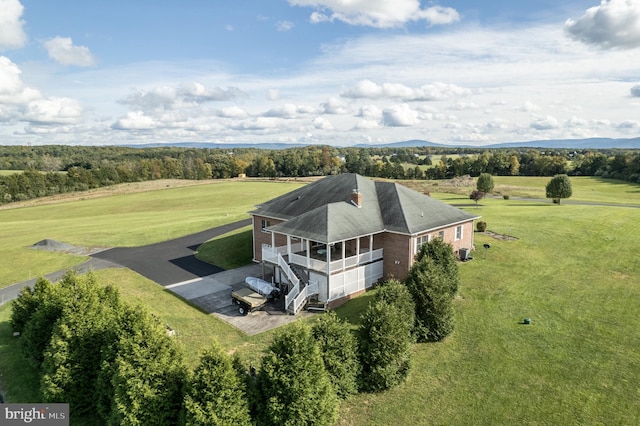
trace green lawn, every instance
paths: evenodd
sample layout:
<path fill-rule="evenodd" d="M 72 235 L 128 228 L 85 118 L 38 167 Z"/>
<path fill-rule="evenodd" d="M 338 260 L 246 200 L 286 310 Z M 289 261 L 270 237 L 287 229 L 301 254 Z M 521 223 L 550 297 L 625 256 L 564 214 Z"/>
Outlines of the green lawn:
<path fill-rule="evenodd" d="M 0 210 L 0 288 L 8 285 L 79 264 L 84 261 L 85 257 L 34 250 L 28 247 L 39 241 L 48 238 L 76 245 L 93 247 L 138 246 L 166 240 L 247 218 L 247 212 L 253 209 L 255 205 L 297 188 L 301 184 L 287 183 L 228 181 L 214 181 L 209 184 L 112 196 L 24 208 Z"/>
<path fill-rule="evenodd" d="M 482 215 L 490 230 L 518 237 L 517 241 L 498 240 L 484 235 L 476 235 L 476 248 L 472 261 L 461 265 L 462 284 L 456 303 L 456 331 L 442 343 L 416 345 L 413 368 L 407 383 L 387 393 L 360 395 L 343 405 L 341 424 L 454 424 L 637 424 L 640 419 L 640 351 L 640 264 L 636 259 L 640 244 L 640 209 L 629 208 L 517 203 L 500 200 L 484 200 L 485 207 L 472 210 Z M 532 325 L 519 324 L 525 317 L 531 318 Z M 485 242 L 492 246 L 487 250 L 482 247 Z M 339 311 L 348 314 L 348 306 Z"/>
<path fill-rule="evenodd" d="M 487 222 L 489 230 L 519 238 L 511 242 L 476 233 L 473 260 L 460 265 L 462 283 L 455 303 L 456 329 L 451 336 L 441 343 L 415 345 L 412 370 L 406 383 L 385 393 L 359 395 L 342 404 L 339 425 L 433 424 L 469 425 L 484 424 L 638 424 L 640 420 L 640 333 L 640 262 L 636 262 L 640 246 L 640 208 L 541 203 L 515 200 L 484 199 L 479 207 L 466 208 Z M 215 336 L 228 351 L 236 351 L 255 365 L 274 332 L 249 337 L 212 316 L 204 314 L 153 283 L 129 271 L 120 269 L 99 271 L 100 282 L 116 284 L 127 298 L 144 303 L 177 331 L 177 338 L 183 343 L 191 364 Z M 0 308 L 0 370 L 6 393 L 15 401 L 35 401 L 32 374 L 16 354 L 18 347 L 8 328 L 9 304 Z M 575 197 L 582 191 L 586 201 L 639 203 L 638 186 L 586 178 L 573 179 Z M 370 292 L 340 307 L 337 312 L 356 326 L 370 296 Z M 523 192 L 534 193 L 549 180 L 524 178 L 506 183 L 524 188 Z M 469 204 L 468 197 L 441 193 L 431 194 L 453 204 Z M 220 238 L 243 242 L 245 229 Z M 274 196 L 267 185 L 259 189 L 265 200 Z M 39 216 L 28 209 L 23 209 L 23 217 Z M 173 219 L 164 226 L 182 228 Z M 141 212 L 137 214 L 153 218 L 156 212 Z M 525 317 L 531 318 L 531 325 L 520 324 Z M 207 185 L 212 194 L 218 189 Z M 164 203 L 173 206 L 169 196 Z M 62 229 L 72 233 L 72 226 Z M 85 207 L 82 201 L 75 208 Z"/>

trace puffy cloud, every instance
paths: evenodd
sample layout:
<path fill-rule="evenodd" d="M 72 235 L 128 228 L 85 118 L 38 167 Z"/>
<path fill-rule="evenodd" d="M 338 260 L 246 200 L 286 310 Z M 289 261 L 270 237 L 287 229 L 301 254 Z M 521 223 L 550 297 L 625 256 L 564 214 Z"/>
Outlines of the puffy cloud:
<path fill-rule="evenodd" d="M 226 107 L 221 109 L 218 115 L 221 117 L 228 118 L 244 118 L 248 116 L 248 113 L 243 109 L 237 106 L 233 106 L 231 107 Z"/>
<path fill-rule="evenodd" d="M 129 112 L 126 117 L 121 118 L 116 121 L 111 127 L 112 129 L 117 130 L 148 130 L 153 129 L 157 127 L 157 123 L 151 117 L 147 116 L 141 111 L 135 111 L 133 112 Z"/>
<path fill-rule="evenodd" d="M 408 126 L 412 126 L 418 123 L 418 113 L 410 108 L 408 104 L 402 104 L 400 105 L 395 105 L 387 109 L 383 110 L 383 122 L 385 126 L 397 127 Z"/>
<path fill-rule="evenodd" d="M 268 117 L 295 118 L 301 115 L 312 113 L 316 112 L 316 109 L 308 106 L 298 106 L 294 104 L 288 103 L 287 104 L 271 109 L 262 115 Z"/>
<path fill-rule="evenodd" d="M 458 96 L 466 96 L 472 94 L 471 90 L 457 85 L 438 82 L 421 86 L 417 88 L 411 88 L 405 85 L 398 83 L 384 83 L 381 85 L 369 80 L 361 80 L 352 88 L 342 93 L 343 97 L 356 99 L 361 98 L 373 99 L 388 98 L 400 99 L 404 101 L 426 101 L 443 100 Z"/>
<path fill-rule="evenodd" d="M 232 87 L 227 89 L 217 88 L 208 88 L 201 84 L 193 81 L 192 83 L 182 84 L 175 88 L 166 86 L 157 87 L 146 91 L 138 90 L 130 94 L 125 98 L 118 101 L 119 103 L 127 105 L 147 111 L 169 109 L 215 101 L 225 101 L 239 98 L 246 97 L 246 94 L 238 88 Z"/>
<path fill-rule="evenodd" d="M 526 101 L 519 107 L 516 109 L 518 110 L 526 112 L 531 112 L 538 111 L 542 110 L 540 106 L 530 101 Z"/>
<path fill-rule="evenodd" d="M 640 46 L 640 0 L 602 0 L 600 5 L 587 9 L 584 15 L 576 20 L 568 19 L 565 23 L 565 30 L 571 37 L 584 43 L 599 46 L 605 48 L 632 48 Z"/>
<path fill-rule="evenodd" d="M 448 24 L 459 21 L 460 17 L 456 10 L 448 7 L 434 6 L 421 9 L 419 0 L 397 0 L 393 1 L 383 0 L 289 0 L 289 4 L 297 6 L 312 7 L 316 9 L 310 16 L 311 23 L 330 22 L 336 20 L 352 25 L 358 25 L 385 28 L 399 27 L 411 21 L 425 21 L 430 25 L 437 25 Z"/>
<path fill-rule="evenodd" d="M 552 116 L 548 115 L 545 117 L 534 117 L 533 121 L 531 122 L 530 127 L 539 130 L 546 130 L 555 129 L 560 127 L 557 119 Z"/>
<path fill-rule="evenodd" d="M 636 131 L 640 129 L 640 121 L 636 120 L 624 120 L 624 121 L 614 124 L 613 127 L 621 131 Z"/>
<path fill-rule="evenodd" d="M 27 36 L 23 29 L 24 21 L 20 19 L 24 9 L 19 0 L 0 0 L 0 49 L 5 48 L 21 48 L 27 43 Z"/>
<path fill-rule="evenodd" d="M 24 104 L 42 97 L 41 93 L 36 89 L 24 86 L 20 78 L 21 71 L 18 66 L 6 57 L 0 55 L 0 103 L 5 104 L 11 104 L 15 105 Z"/>
<path fill-rule="evenodd" d="M 53 124 L 72 124 L 80 122 L 83 115 L 83 111 L 79 102 L 74 99 L 53 97 L 33 101 L 28 104 L 25 111 L 24 118 L 32 123 Z"/>
<path fill-rule="evenodd" d="M 334 128 L 333 127 L 332 123 L 328 120 L 322 117 L 317 117 L 313 120 L 313 124 L 316 129 L 326 130 L 330 130 Z"/>
<path fill-rule="evenodd" d="M 632 97 L 640 97 L 640 84 L 635 84 L 637 85 L 632 86 L 630 90 L 630 93 Z"/>
<path fill-rule="evenodd" d="M 83 67 L 95 66 L 95 59 L 87 47 L 81 46 L 74 46 L 71 38 L 58 36 L 44 42 L 43 44 L 47 51 L 50 58 L 64 65 L 73 65 Z"/>
<path fill-rule="evenodd" d="M 382 110 L 374 105 L 366 105 L 362 106 L 356 115 L 357 117 L 361 117 L 367 119 L 380 120 L 382 117 Z"/>
<path fill-rule="evenodd" d="M 349 110 L 348 106 L 344 102 L 337 98 L 331 97 L 326 102 L 321 104 L 321 106 L 325 114 L 331 114 L 335 115 L 348 114 Z"/>

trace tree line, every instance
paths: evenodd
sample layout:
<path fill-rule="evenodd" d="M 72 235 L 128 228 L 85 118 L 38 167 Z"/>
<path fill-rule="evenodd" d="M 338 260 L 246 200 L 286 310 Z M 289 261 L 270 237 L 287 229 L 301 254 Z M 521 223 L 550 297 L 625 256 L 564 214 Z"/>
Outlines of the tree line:
<path fill-rule="evenodd" d="M 343 173 L 358 173 L 364 176 L 397 179 L 445 179 L 467 175 L 476 177 L 482 174 L 518 176 L 552 176 L 562 174 L 581 176 L 598 176 L 640 183 L 640 152 L 633 150 L 590 150 L 582 151 L 562 150 L 548 151 L 536 150 L 449 148 L 342 148 L 326 146 L 312 146 L 275 150 L 248 148 L 221 149 L 168 147 L 152 148 L 65 146 L 0 146 L 0 170 L 23 170 L 23 172 L 0 176 L 0 204 L 123 183 L 162 179 L 222 179 L 242 176 L 269 178 L 319 176 Z"/>
<path fill-rule="evenodd" d="M 442 340 L 453 330 L 453 300 L 459 281 L 456 260 L 451 246 L 437 239 L 423 245 L 409 276 L 405 282 L 394 280 L 381 284 L 354 333 L 350 324 L 331 311 L 312 321 L 298 321 L 280 330 L 263 354 L 259 368 L 247 367 L 238 355 L 229 356 L 213 338 L 210 348 L 204 351 L 194 370 L 187 369 L 181 347 L 159 318 L 140 305 L 133 306 L 122 300 L 116 287 L 101 285 L 92 273 L 81 276 L 70 271 L 55 285 L 43 277 L 38 279 L 33 288 L 25 287 L 13 304 L 10 323 L 19 336 L 24 357 L 38 373 L 42 402 L 69 402 L 72 424 L 142 425 L 331 425 L 337 421 L 340 401 L 360 392 L 380 392 L 401 384 L 410 372 L 412 343 Z"/>

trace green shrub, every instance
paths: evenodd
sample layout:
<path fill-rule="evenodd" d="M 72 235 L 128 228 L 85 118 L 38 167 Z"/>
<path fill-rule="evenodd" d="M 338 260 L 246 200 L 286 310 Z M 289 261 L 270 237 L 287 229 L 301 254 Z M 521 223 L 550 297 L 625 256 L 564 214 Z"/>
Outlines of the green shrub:
<path fill-rule="evenodd" d="M 338 399 L 324 365 L 319 345 L 313 338 L 310 325 L 299 320 L 287 327 L 275 337 L 264 357 L 257 378 L 257 415 L 254 420 L 260 425 L 330 425 L 336 423 L 338 412 Z"/>
<path fill-rule="evenodd" d="M 411 348 L 413 340 L 410 329 L 400 310 L 396 306 L 389 304 L 382 300 L 374 300 L 363 313 L 361 325 L 359 329 L 359 355 L 362 368 L 361 385 L 362 389 L 366 391 L 377 392 L 386 390 L 404 381 L 408 374 L 410 369 Z"/>
<path fill-rule="evenodd" d="M 188 383 L 184 399 L 184 417 L 182 421 L 188 425 L 251 425 L 250 413 L 242 379 L 235 367 L 231 357 L 226 354 L 215 340 L 211 348 L 202 354 L 200 361 Z"/>
<path fill-rule="evenodd" d="M 510 196 L 506 194 L 504 194 L 503 197 L 504 200 L 509 200 L 510 198 Z"/>
<path fill-rule="evenodd" d="M 320 317 L 312 326 L 312 333 L 314 338 L 319 344 L 325 367 L 338 397 L 344 399 L 358 391 L 358 378 L 360 374 L 360 366 L 358 358 L 358 350 L 356 338 L 352 332 L 349 323 L 337 317 L 336 312 L 328 312 Z"/>
<path fill-rule="evenodd" d="M 486 221 L 478 221 L 476 224 L 476 228 L 478 232 L 485 232 L 487 228 L 487 224 Z"/>
<path fill-rule="evenodd" d="M 413 266 L 406 281 L 409 290 L 413 297 L 416 307 L 416 317 L 414 329 L 414 334 L 418 342 L 438 341 L 443 339 L 452 332 L 454 327 L 453 298 L 451 291 L 451 277 L 442 266 L 425 257 Z"/>

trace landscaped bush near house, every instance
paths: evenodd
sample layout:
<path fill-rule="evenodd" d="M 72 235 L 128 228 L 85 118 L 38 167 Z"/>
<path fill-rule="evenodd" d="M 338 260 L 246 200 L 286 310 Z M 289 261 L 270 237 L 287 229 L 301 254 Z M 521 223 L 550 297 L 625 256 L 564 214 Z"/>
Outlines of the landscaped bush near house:
<path fill-rule="evenodd" d="M 337 395 L 343 399 L 358 392 L 358 380 L 360 373 L 360 366 L 358 358 L 358 348 L 356 338 L 352 332 L 349 323 L 337 317 L 336 312 L 327 312 L 312 324 L 312 333 L 314 338 L 319 344 L 325 366 Z"/>
<path fill-rule="evenodd" d="M 454 327 L 453 295 L 450 291 L 451 285 L 450 278 L 441 265 L 436 264 L 433 260 L 426 258 L 414 264 L 406 281 L 407 285 L 416 305 L 416 319 L 414 329 L 414 334 L 418 342 L 435 341 L 442 340 L 452 332 Z"/>
<path fill-rule="evenodd" d="M 383 301 L 395 307 L 400 310 L 402 318 L 406 321 L 408 329 L 412 331 L 415 320 L 415 304 L 411 295 L 405 284 L 395 279 L 391 279 L 380 286 L 376 294 L 375 299 L 377 301 Z"/>
<path fill-rule="evenodd" d="M 331 425 L 337 420 L 338 410 L 338 399 L 324 365 L 319 345 L 313 338 L 310 325 L 299 320 L 286 328 L 275 337 L 262 361 L 257 377 L 257 397 L 255 401 L 258 405 L 255 421 L 260 425 Z"/>
<path fill-rule="evenodd" d="M 506 194 L 504 194 L 503 197 L 504 200 L 509 200 L 510 198 L 510 196 Z"/>
<path fill-rule="evenodd" d="M 361 388 L 365 391 L 377 392 L 386 390 L 404 381 L 409 373 L 410 367 L 411 349 L 413 338 L 409 327 L 399 308 L 382 300 L 374 300 L 368 307 L 362 316 L 362 321 L 359 331 L 359 354 L 362 367 Z"/>
<path fill-rule="evenodd" d="M 485 232 L 487 228 L 487 224 L 486 221 L 478 221 L 476 224 L 476 228 L 478 232 Z"/>

